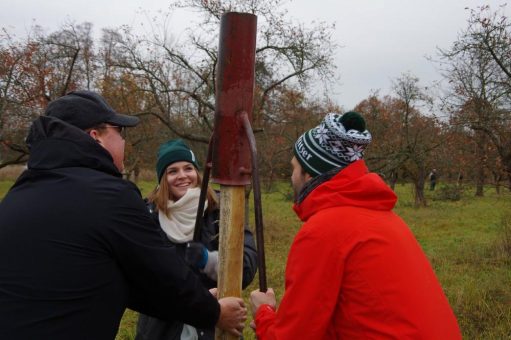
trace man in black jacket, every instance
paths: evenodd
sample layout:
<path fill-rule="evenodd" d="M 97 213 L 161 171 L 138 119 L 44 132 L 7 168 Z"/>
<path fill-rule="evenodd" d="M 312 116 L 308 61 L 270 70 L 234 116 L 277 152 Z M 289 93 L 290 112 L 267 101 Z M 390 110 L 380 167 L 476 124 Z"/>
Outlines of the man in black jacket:
<path fill-rule="evenodd" d="M 174 247 L 165 242 L 151 218 L 136 186 L 122 179 L 124 148 L 123 129 L 138 124 L 138 118 L 116 113 L 97 93 L 76 90 L 50 103 L 44 115 L 34 121 L 27 138 L 31 152 L 27 169 L 18 179 L 0 205 L 0 339 L 114 339 L 125 307 L 166 320 L 176 319 L 201 328 L 217 326 L 239 336 L 246 318 L 246 310 L 242 300 L 233 297 L 216 300 L 187 266 L 176 255 Z"/>

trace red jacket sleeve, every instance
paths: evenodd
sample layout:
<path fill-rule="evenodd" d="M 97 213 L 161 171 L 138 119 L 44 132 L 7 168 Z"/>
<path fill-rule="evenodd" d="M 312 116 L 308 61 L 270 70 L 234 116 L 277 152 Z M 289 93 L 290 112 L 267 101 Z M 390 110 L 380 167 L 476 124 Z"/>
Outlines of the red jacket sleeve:
<path fill-rule="evenodd" d="M 290 251 L 286 268 L 286 289 L 280 305 L 276 313 L 266 308 L 260 308 L 256 315 L 256 333 L 259 340 L 274 339 L 325 339 L 332 335 L 331 320 L 338 301 L 343 275 L 345 258 L 337 240 L 332 240 L 332 234 L 328 232 L 328 228 L 319 228 L 307 222 L 296 236 Z"/>

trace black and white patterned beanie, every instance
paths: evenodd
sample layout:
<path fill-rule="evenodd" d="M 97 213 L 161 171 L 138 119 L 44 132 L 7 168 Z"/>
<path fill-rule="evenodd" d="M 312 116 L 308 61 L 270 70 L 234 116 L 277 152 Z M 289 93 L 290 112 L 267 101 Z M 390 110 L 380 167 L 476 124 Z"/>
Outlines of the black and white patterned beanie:
<path fill-rule="evenodd" d="M 359 113 L 355 112 L 348 112 L 343 115 L 336 113 L 328 113 L 320 125 L 306 132 L 300 136 L 294 146 L 294 153 L 297 159 L 306 172 L 315 177 L 336 168 L 343 168 L 355 161 L 363 158 L 363 152 L 372 139 L 371 134 L 366 129 L 365 121 Z"/>

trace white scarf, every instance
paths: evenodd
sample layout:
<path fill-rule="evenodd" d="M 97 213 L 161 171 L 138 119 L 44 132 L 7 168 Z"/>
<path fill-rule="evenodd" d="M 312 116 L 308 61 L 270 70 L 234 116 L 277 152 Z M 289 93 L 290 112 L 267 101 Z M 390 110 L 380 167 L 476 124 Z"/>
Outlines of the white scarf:
<path fill-rule="evenodd" d="M 184 196 L 177 201 L 168 200 L 167 213 L 159 210 L 159 219 L 160 225 L 170 240 L 176 243 L 183 243 L 191 241 L 193 237 L 195 222 L 200 194 L 200 188 L 196 188 L 188 189 Z M 206 200 L 204 209 L 208 208 Z M 168 214 L 171 218 L 167 217 Z"/>

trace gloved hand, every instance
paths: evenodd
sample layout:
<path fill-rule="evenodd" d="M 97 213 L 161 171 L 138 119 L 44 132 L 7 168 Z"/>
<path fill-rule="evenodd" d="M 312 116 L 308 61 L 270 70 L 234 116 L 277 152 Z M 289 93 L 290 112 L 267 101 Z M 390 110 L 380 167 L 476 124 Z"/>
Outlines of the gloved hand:
<path fill-rule="evenodd" d="M 190 265 L 196 268 L 202 269 L 206 266 L 208 259 L 208 251 L 202 243 L 198 242 L 189 242 L 186 244 L 185 255 L 185 262 Z"/>

